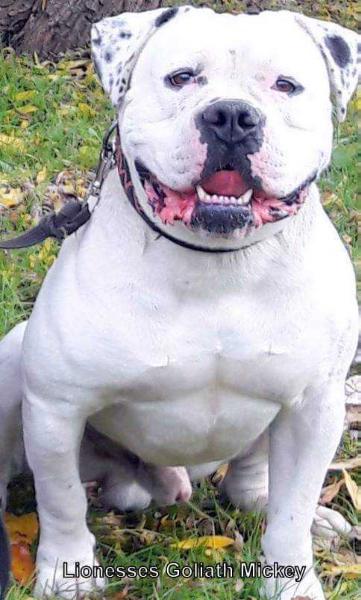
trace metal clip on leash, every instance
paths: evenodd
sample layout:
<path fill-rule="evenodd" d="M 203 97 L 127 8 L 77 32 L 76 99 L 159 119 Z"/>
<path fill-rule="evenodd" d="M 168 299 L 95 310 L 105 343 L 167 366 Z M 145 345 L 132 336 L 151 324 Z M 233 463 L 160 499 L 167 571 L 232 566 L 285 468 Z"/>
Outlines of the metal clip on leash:
<path fill-rule="evenodd" d="M 103 139 L 99 160 L 94 181 L 91 183 L 87 199 L 83 202 L 76 200 L 66 203 L 58 213 L 54 212 L 42 218 L 36 226 L 16 237 L 8 240 L 0 241 L 0 249 L 18 249 L 32 246 L 41 242 L 48 238 L 52 237 L 56 239 L 60 242 L 67 236 L 72 234 L 90 219 L 92 212 L 99 201 L 101 189 L 104 180 L 108 173 L 115 163 L 115 152 L 112 137 L 117 127 L 117 123 L 113 122 Z M 89 201 L 92 197 L 96 199 L 90 211 Z"/>

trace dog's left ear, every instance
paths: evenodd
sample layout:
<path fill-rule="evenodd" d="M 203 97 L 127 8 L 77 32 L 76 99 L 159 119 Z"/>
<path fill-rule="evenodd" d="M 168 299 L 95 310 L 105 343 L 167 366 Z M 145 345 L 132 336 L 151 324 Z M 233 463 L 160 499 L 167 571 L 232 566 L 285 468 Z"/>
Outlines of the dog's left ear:
<path fill-rule="evenodd" d="M 357 86 L 360 77 L 361 43 L 361 36 L 355 32 L 333 23 L 316 19 L 293 13 L 298 23 L 312 38 L 319 48 L 325 60 L 328 71 L 330 82 L 332 95 L 336 109 L 336 113 L 339 121 L 343 121 L 346 117 L 348 103 Z"/>
<path fill-rule="evenodd" d="M 186 12 L 193 9 L 187 6 L 164 8 L 135 13 L 124 13 L 118 16 L 106 18 L 93 25 L 91 31 L 91 47 L 94 66 L 105 91 L 109 95 L 113 105 L 119 107 L 122 100 L 128 88 L 132 71 L 142 50 L 151 36 L 161 27 L 165 26 L 168 21 L 178 17 L 180 13 Z"/>

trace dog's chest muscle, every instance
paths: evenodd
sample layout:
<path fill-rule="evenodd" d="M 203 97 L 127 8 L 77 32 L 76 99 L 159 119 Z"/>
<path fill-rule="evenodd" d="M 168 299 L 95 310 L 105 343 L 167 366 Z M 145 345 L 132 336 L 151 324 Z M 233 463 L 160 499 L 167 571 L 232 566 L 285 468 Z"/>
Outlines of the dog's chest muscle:
<path fill-rule="evenodd" d="M 189 464 L 225 459 L 240 452 L 243 447 L 247 447 L 267 426 L 277 413 L 283 400 L 290 397 L 297 388 L 290 368 L 294 331 L 287 332 L 285 322 L 278 328 L 268 310 L 262 310 L 253 297 L 252 303 L 244 298 L 228 296 L 221 300 L 163 301 L 160 306 L 147 297 L 138 307 L 133 317 L 128 317 L 122 331 L 118 331 L 117 339 L 121 339 L 118 386 L 114 384 L 110 396 L 115 405 L 96 417 L 95 425 L 120 441 L 137 454 L 152 462 L 170 464 Z"/>

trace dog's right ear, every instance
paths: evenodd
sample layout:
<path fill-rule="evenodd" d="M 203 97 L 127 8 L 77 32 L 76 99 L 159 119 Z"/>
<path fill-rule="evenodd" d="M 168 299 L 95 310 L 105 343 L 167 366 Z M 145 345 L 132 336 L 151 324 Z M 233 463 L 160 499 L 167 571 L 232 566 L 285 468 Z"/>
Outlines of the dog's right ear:
<path fill-rule="evenodd" d="M 193 9 L 187 6 L 182 7 L 164 8 L 136 13 L 124 13 L 115 17 L 106 18 L 92 26 L 91 35 L 91 42 L 92 56 L 95 68 L 105 91 L 109 95 L 113 105 L 118 107 L 128 88 L 131 74 L 140 53 L 151 36 L 171 19 L 178 18 L 179 14 Z"/>

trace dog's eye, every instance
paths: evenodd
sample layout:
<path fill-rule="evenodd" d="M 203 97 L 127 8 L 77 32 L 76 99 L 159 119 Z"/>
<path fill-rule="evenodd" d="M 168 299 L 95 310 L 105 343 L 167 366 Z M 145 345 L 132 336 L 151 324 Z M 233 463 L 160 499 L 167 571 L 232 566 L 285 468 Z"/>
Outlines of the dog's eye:
<path fill-rule="evenodd" d="M 193 71 L 189 70 L 181 70 L 183 71 L 178 71 L 168 76 L 168 80 L 170 84 L 174 87 L 181 87 L 189 83 L 194 80 L 194 75 Z"/>
<path fill-rule="evenodd" d="M 287 94 L 290 95 L 294 94 L 299 91 L 302 91 L 302 86 L 291 80 L 283 77 L 279 77 L 276 82 L 272 88 L 273 89 Z"/>

